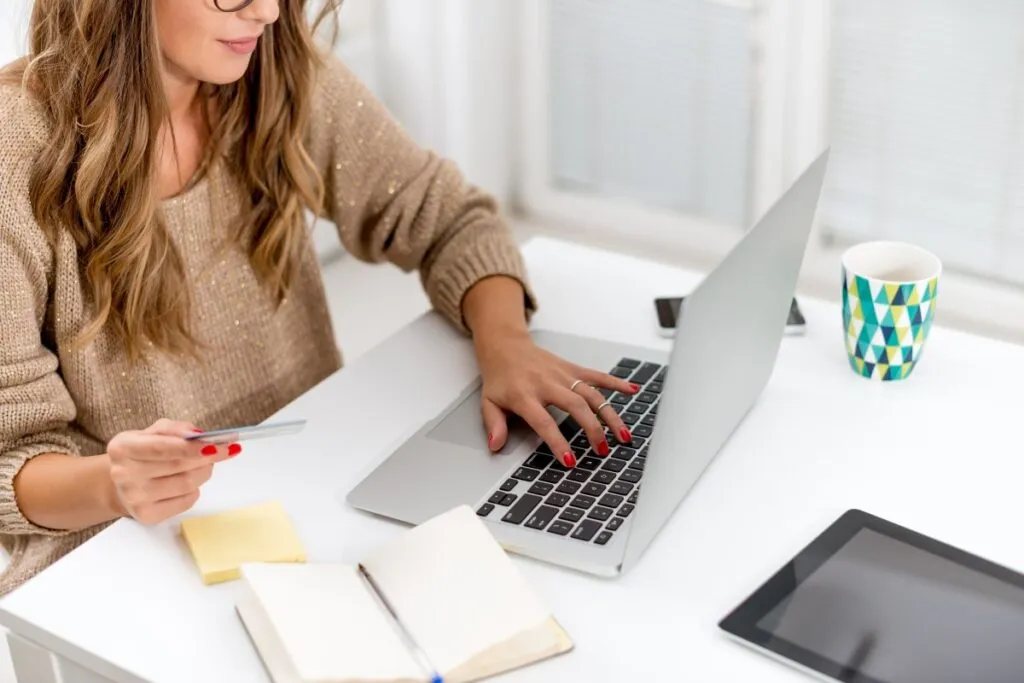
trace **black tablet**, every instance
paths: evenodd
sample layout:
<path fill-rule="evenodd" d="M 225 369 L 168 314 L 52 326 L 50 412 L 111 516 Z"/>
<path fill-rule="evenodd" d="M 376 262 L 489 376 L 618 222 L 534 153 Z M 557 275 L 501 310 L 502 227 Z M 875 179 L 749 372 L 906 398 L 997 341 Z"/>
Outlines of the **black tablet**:
<path fill-rule="evenodd" d="M 1024 575 L 859 510 L 850 510 L 839 519 L 719 623 L 727 634 L 823 680 L 859 683 L 1019 683 L 1024 680 Z"/>

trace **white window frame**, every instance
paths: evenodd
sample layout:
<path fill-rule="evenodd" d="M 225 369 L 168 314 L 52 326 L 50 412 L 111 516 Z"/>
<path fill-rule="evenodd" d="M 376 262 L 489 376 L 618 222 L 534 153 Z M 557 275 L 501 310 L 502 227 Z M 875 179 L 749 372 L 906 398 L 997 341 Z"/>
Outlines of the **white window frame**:
<path fill-rule="evenodd" d="M 546 42 L 548 0 L 520 0 L 521 142 L 519 146 L 517 208 L 531 224 L 603 245 L 616 246 L 627 240 L 634 249 L 702 269 L 711 268 L 736 243 L 743 231 L 700 219 L 619 200 L 582 196 L 555 188 L 550 181 L 548 151 Z M 708 0 L 753 7 L 757 13 L 758 69 L 756 77 L 761 89 L 755 109 L 752 221 L 759 218 L 828 143 L 827 116 L 828 32 L 832 0 Z M 941 282 L 941 323 L 1000 338 L 1024 343 L 1024 289 L 947 270 Z M 823 239 L 819 224 L 815 223 L 798 287 L 801 293 L 836 301 L 839 297 L 839 265 L 842 248 Z"/>

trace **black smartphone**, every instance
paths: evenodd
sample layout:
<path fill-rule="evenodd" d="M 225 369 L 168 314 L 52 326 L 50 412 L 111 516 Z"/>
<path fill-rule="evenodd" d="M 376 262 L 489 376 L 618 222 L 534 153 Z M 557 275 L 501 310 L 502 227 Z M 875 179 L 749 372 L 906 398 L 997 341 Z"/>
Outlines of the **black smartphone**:
<path fill-rule="evenodd" d="M 667 297 L 654 299 L 659 331 L 662 336 L 673 337 L 678 320 L 680 307 L 685 297 Z M 786 334 L 799 334 L 805 331 L 806 321 L 795 297 L 792 302 L 786 326 Z"/>

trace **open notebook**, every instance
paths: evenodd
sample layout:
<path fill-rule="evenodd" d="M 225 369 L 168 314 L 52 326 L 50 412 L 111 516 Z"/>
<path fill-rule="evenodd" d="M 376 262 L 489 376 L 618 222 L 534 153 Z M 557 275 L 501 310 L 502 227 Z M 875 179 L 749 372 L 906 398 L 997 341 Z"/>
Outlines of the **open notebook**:
<path fill-rule="evenodd" d="M 458 683 L 479 680 L 572 650 L 573 644 L 472 510 L 461 506 L 412 529 L 361 562 L 376 586 L 376 591 L 354 566 L 323 564 L 247 564 L 242 567 L 242 586 L 236 608 L 274 683 L 418 683 L 432 680 L 403 635 L 407 634 L 447 683 Z M 377 589 L 396 614 L 406 632 L 398 629 Z"/>

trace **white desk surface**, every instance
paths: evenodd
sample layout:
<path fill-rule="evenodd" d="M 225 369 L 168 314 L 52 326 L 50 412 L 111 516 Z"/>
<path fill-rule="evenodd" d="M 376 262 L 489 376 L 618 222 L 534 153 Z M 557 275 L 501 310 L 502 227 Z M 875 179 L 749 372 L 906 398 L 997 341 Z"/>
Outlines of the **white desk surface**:
<path fill-rule="evenodd" d="M 1019 520 L 1024 519 L 1024 460 L 1019 453 L 1021 401 L 1017 379 L 1024 376 L 1024 349 L 936 327 L 917 373 L 906 382 L 885 385 L 857 377 L 847 366 L 838 306 L 804 299 L 808 335 L 785 339 L 774 375 L 761 401 L 631 574 L 610 582 L 519 558 L 515 559 L 577 642 L 573 653 L 502 678 L 511 681 L 685 680 L 704 681 L 803 681 L 799 674 L 727 640 L 716 628 L 719 619 L 846 509 L 856 506 L 1018 569 L 1024 569 Z M 176 532 L 176 522 L 152 528 L 121 521 L 0 602 L 0 622 L 12 630 L 113 680 L 206 683 L 267 680 L 232 607 L 236 583 L 204 588 Z M 248 444 L 242 457 L 219 467 L 194 512 L 203 514 L 276 498 L 284 502 L 308 548 L 311 561 L 355 563 L 367 550 L 402 531 L 401 527 L 345 508 L 342 496 L 396 441 L 443 408 L 475 372 L 470 346 L 431 314 L 394 336 L 282 412 L 311 420 L 301 436 Z M 653 327 L 652 298 L 688 291 L 698 277 L 676 269 L 546 239 L 536 239 L 524 250 L 542 306 L 534 325 L 667 349 Z"/>

